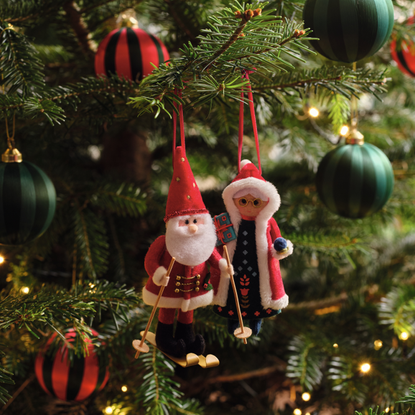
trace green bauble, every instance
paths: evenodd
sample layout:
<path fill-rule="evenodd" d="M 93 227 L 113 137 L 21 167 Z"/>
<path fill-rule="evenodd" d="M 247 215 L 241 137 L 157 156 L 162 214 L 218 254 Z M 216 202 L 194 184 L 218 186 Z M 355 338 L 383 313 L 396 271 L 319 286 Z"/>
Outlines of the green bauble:
<path fill-rule="evenodd" d="M 316 177 L 316 187 L 321 200 L 330 211 L 344 217 L 353 219 L 366 217 L 374 213 L 383 207 L 391 195 L 394 183 L 394 178 L 392 166 L 385 154 L 378 148 L 370 144 L 347 144 L 341 145 L 331 151 L 321 160 Z"/>
<path fill-rule="evenodd" d="M 313 30 L 311 36 L 320 39 L 310 41 L 313 48 L 322 55 L 331 60 L 350 63 L 371 56 L 376 53 L 389 38 L 393 27 L 394 19 L 393 5 L 391 0 L 306 0 L 303 12 L 304 28 L 309 28 Z"/>
<path fill-rule="evenodd" d="M 40 168 L 29 162 L 23 161 L 21 162 L 0 162 L 0 244 L 5 245 L 20 245 L 32 241 L 44 233 L 51 223 L 55 212 L 56 204 L 56 193 L 53 184 L 46 174 Z"/>

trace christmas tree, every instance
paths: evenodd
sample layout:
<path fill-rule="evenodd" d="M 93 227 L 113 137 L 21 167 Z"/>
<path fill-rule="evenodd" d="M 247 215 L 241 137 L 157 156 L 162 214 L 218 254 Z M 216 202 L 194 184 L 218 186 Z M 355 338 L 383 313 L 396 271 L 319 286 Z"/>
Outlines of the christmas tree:
<path fill-rule="evenodd" d="M 1 331 L 0 414 L 308 414 L 348 414 L 378 411 L 402 413 L 414 402 L 414 375 L 415 293 L 412 273 L 415 261 L 414 238 L 413 161 L 415 157 L 414 85 L 409 62 L 395 63 L 390 52 L 410 60 L 413 43 L 412 3 L 393 2 L 395 19 L 392 34 L 369 55 L 348 61 L 341 58 L 325 57 L 314 51 L 317 36 L 303 21 L 304 2 L 282 1 L 243 3 L 233 0 L 77 0 L 0 1 L 1 120 L 3 124 L 0 218 Z M 279 315 L 264 319 L 260 333 L 249 338 L 246 345 L 227 332 L 227 321 L 213 312 L 211 306 L 195 310 L 194 323 L 207 342 L 206 352 L 218 356 L 220 366 L 180 368 L 153 346 L 136 359 L 132 343 L 146 327 L 152 308 L 143 303 L 141 292 L 148 279 L 143 260 L 151 244 L 166 231 L 163 220 L 172 173 L 173 114 L 183 105 L 187 156 L 204 201 L 212 216 L 225 211 L 221 192 L 238 174 L 238 134 L 240 103 L 245 107 L 243 157 L 258 163 L 249 108 L 248 88 L 252 90 L 257 121 L 263 177 L 277 187 L 282 203 L 274 216 L 284 237 L 295 245 L 293 254 L 280 262 L 289 305 Z M 378 147 L 392 163 L 395 184 L 390 199 L 376 205 L 376 210 L 345 217 L 344 211 L 332 212 L 337 200 L 355 200 L 369 195 L 349 194 L 358 168 L 349 167 L 347 185 L 336 187 L 328 203 L 316 186 L 316 173 L 323 157 L 343 142 L 348 127 L 357 141 L 357 126 L 366 143 Z M 45 393 L 53 375 L 52 363 L 61 363 L 63 351 L 76 369 L 79 362 L 98 371 L 90 393 L 81 387 L 82 400 L 65 395 L 66 401 Z M 146 62 L 142 42 L 129 59 L 128 52 L 116 52 L 116 38 L 125 39 L 118 29 L 125 27 L 130 35 L 138 24 L 152 40 L 158 62 Z M 39 201 L 39 185 L 49 189 L 46 206 L 36 209 L 43 218 L 39 226 L 32 209 Z M 86 382 L 88 372 L 74 373 L 69 382 Z M 113 50 L 97 64 L 99 47 Z M 37 360 L 46 343 L 50 353 Z M 50 373 L 44 373 L 46 359 L 51 359 Z M 324 16 L 328 23 L 335 21 L 335 14 Z M 117 72 L 122 65 L 129 74 Z M 145 74 L 144 63 L 153 71 Z M 335 32 L 347 33 L 340 25 Z"/>

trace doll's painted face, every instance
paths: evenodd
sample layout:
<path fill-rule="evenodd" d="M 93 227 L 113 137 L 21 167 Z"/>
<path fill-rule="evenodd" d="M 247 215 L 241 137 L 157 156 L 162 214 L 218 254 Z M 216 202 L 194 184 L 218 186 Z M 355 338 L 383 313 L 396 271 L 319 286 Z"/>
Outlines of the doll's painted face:
<path fill-rule="evenodd" d="M 241 216 L 252 217 L 256 217 L 265 207 L 270 201 L 265 201 L 255 197 L 250 194 L 248 194 L 241 197 L 234 198 L 233 200 L 235 205 L 238 209 L 241 215 Z"/>

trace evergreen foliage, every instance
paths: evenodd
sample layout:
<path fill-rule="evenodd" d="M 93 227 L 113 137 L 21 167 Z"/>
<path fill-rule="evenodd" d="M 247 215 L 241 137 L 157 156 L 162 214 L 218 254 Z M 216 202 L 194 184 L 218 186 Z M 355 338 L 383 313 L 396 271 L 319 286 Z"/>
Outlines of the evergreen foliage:
<path fill-rule="evenodd" d="M 387 43 L 374 57 L 357 63 L 357 70 L 324 59 L 309 48 L 308 41 L 314 36 L 301 22 L 304 0 L 243 3 L 233 0 L 0 0 L 0 122 L 8 123 L 9 130 L 23 156 L 43 169 L 54 183 L 58 196 L 56 216 L 45 234 L 26 246 L 0 247 L 5 262 L 0 265 L 0 360 L 0 414 L 100 414 L 109 406 L 115 414 L 291 414 L 296 407 L 304 414 L 364 414 L 407 413 L 414 402 L 415 338 L 414 240 L 415 90 L 413 80 L 403 75 L 392 61 Z M 195 325 L 222 364 L 208 371 L 196 366 L 183 371 L 155 349 L 135 360 L 131 341 L 140 337 L 151 311 L 142 302 L 140 292 L 148 277 L 142 264 L 149 245 L 164 231 L 163 219 L 168 188 L 171 178 L 172 116 L 175 103 L 184 103 L 187 153 L 206 205 L 214 216 L 224 211 L 220 192 L 236 175 L 239 102 L 248 82 L 240 77 L 243 70 L 249 71 L 259 128 L 263 175 L 277 186 L 283 203 L 275 216 L 283 236 L 295 243 L 294 255 L 280 262 L 290 305 L 279 316 L 266 319 L 259 336 L 250 338 L 246 346 L 227 333 L 226 322 L 207 308 L 195 312 Z M 351 98 L 358 99 L 359 128 L 367 141 L 381 148 L 392 162 L 396 185 L 390 201 L 374 216 L 357 220 L 343 219 L 327 211 L 318 199 L 313 179 L 321 158 L 341 141 L 338 128 L 349 123 Z M 101 393 L 81 403 L 61 403 L 45 395 L 34 379 L 34 359 L 54 331 L 58 333 L 51 352 L 62 346 L 64 330 L 74 328 L 84 338 L 91 336 L 90 326 L 100 334 L 93 340 L 101 356 L 110 362 L 111 381 Z M 95 78 L 93 69 L 94 54 L 100 41 L 125 18 L 134 14 L 142 28 L 156 34 L 166 45 L 172 58 L 139 83 L 116 77 Z M 397 41 L 415 39 L 415 27 L 404 23 L 413 11 L 413 4 L 394 1 L 396 23 L 393 34 Z M 246 115 L 243 157 L 257 161 L 250 120 Z M 84 343 L 70 349 L 70 356 L 86 352 Z M 313 105 L 321 111 L 315 120 L 307 112 Z M 8 147 L 5 127 L 2 134 L 2 152 Z M 311 401 L 301 400 L 302 391 L 311 393 Z M 361 364 L 370 362 L 371 370 L 364 374 Z M 183 90 L 180 99 L 174 89 Z"/>

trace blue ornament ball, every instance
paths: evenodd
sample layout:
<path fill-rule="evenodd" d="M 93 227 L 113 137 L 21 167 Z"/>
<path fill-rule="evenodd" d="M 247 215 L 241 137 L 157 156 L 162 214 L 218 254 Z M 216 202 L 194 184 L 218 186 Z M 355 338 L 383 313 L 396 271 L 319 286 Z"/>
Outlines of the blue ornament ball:
<path fill-rule="evenodd" d="M 284 250 L 287 246 L 287 242 L 284 238 L 280 237 L 278 237 L 274 242 L 274 249 L 278 252 Z"/>

